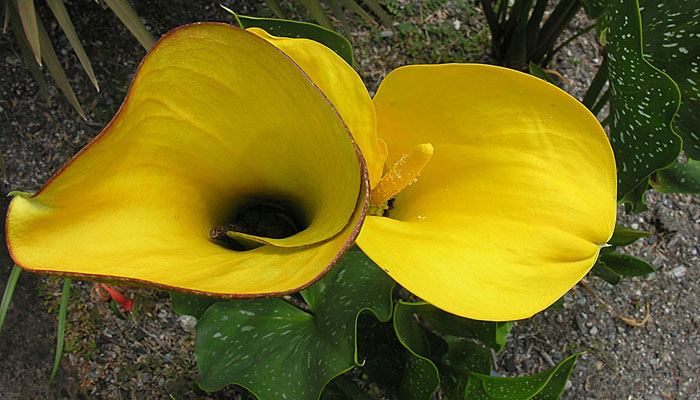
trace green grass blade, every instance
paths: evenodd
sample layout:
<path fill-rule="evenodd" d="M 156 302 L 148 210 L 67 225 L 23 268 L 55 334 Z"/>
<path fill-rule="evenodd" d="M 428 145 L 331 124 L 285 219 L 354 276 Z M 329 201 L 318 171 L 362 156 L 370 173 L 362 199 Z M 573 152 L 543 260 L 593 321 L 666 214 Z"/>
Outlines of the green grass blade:
<path fill-rule="evenodd" d="M 593 23 L 588 26 L 570 37 L 564 41 L 555 48 L 550 53 L 552 56 L 558 52 L 559 50 L 567 45 L 572 41 L 596 27 L 596 23 Z"/>
<path fill-rule="evenodd" d="M 268 7 L 278 18 L 283 19 L 287 19 L 286 15 L 279 4 L 280 3 L 276 0 L 266 0 L 265 2 L 268 6 Z"/>
<path fill-rule="evenodd" d="M 104 0 L 104 1 L 145 49 L 148 50 L 152 47 L 155 42 L 155 40 L 151 34 L 146 28 L 130 4 L 125 0 Z"/>
<path fill-rule="evenodd" d="M 42 56 L 49 72 L 56 82 L 57 85 L 65 95 L 70 104 L 74 107 L 81 117 L 85 120 L 87 119 L 81 107 L 61 65 L 46 30 L 41 21 L 38 21 L 41 43 Z"/>
<path fill-rule="evenodd" d="M 46 0 L 49 6 L 69 41 L 86 73 L 97 91 L 99 91 L 99 87 L 90 61 L 81 43 L 68 13 L 63 3 L 63 0 Z"/>
<path fill-rule="evenodd" d="M 14 265 L 9 277 L 0 306 L 0 331 L 1 331 L 9 306 L 15 287 L 21 271 L 21 268 L 16 265 Z"/>
<path fill-rule="evenodd" d="M 37 64 L 42 65 L 40 38 L 38 25 L 39 23 L 35 9 L 33 0 L 16 0 L 16 4 L 25 34 L 34 54 Z"/>
<path fill-rule="evenodd" d="M 9 10 L 10 4 L 9 6 L 10 1 L 9 0 L 5 0 L 4 5 L 5 5 L 4 10 L 5 10 L 3 26 L 3 33 L 7 33 L 7 29 L 9 25 Z"/>
<path fill-rule="evenodd" d="M 354 13 L 359 15 L 368 23 L 373 25 L 377 24 L 374 18 L 368 13 L 359 5 L 353 0 L 339 0 L 340 3 Z"/>
<path fill-rule="evenodd" d="M 337 20 L 341 22 L 342 28 L 342 32 L 341 30 L 342 35 L 351 39 L 353 38 L 350 33 L 350 29 L 349 25 L 348 20 L 345 15 L 345 12 L 340 2 L 338 1 L 330 1 L 329 6 L 333 14 Z"/>
<path fill-rule="evenodd" d="M 541 23 L 548 4 L 548 0 L 537 0 L 529 19 L 526 32 L 526 40 L 527 44 L 526 53 L 529 57 L 533 53 L 538 41 Z"/>
<path fill-rule="evenodd" d="M 530 74 L 548 82 L 556 86 L 556 83 L 552 77 L 542 68 L 536 64 L 531 61 L 529 63 L 529 72 Z"/>
<path fill-rule="evenodd" d="M 378 1 L 374 0 L 363 0 L 363 3 L 369 7 L 372 12 L 378 16 L 384 25 L 391 27 L 392 25 L 392 20 L 388 13 L 381 6 Z"/>
<path fill-rule="evenodd" d="M 542 64 L 547 64 L 551 59 L 552 51 L 558 38 L 574 17 L 578 11 L 582 7 L 581 3 L 575 0 L 562 0 L 555 8 L 547 20 L 543 25 L 538 38 L 538 45 L 535 49 L 531 57 L 533 60 L 538 61 L 542 60 Z M 548 56 L 546 60 L 544 56 Z"/>
<path fill-rule="evenodd" d="M 595 116 L 599 116 L 598 115 L 602 109 L 609 101 L 611 96 L 611 92 L 609 88 L 603 93 L 603 94 L 598 101 L 594 106 L 590 108 L 590 110 Z"/>
<path fill-rule="evenodd" d="M 299 1 L 309 12 L 314 20 L 320 25 L 328 29 L 333 29 L 331 22 L 328 16 L 322 6 L 319 0 L 300 0 Z"/>
<path fill-rule="evenodd" d="M 608 80 L 609 73 L 608 72 L 608 61 L 607 57 L 604 57 L 602 62 L 583 98 L 582 103 L 585 106 L 590 110 L 594 105 L 596 100 L 599 96 L 605 84 Z"/>
<path fill-rule="evenodd" d="M 51 384 L 58 370 L 58 368 L 62 355 L 64 344 L 65 329 L 66 321 L 66 312 L 68 300 L 70 293 L 71 278 L 66 278 L 64 281 L 59 311 L 59 315 L 57 335 L 57 343 L 54 364 L 48 384 Z"/>
<path fill-rule="evenodd" d="M 6 15 L 9 15 L 10 26 L 19 45 L 22 55 L 29 70 L 39 87 L 41 93 L 50 105 L 50 101 L 46 82 L 42 72 L 34 57 L 31 47 L 27 40 L 24 32 L 21 27 L 21 21 L 17 11 L 12 1 L 7 2 L 8 7 L 6 10 Z"/>

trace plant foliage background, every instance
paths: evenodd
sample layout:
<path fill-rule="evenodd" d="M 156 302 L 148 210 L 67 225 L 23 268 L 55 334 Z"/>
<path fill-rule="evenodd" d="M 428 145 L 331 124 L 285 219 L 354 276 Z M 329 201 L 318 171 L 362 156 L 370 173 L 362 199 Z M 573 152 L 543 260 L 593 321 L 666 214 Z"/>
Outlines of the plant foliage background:
<path fill-rule="evenodd" d="M 368 360 L 364 372 L 352 371 L 352 379 L 370 379 L 383 385 L 365 388 L 370 395 L 385 395 L 418 381 L 422 384 L 410 393 L 429 395 L 440 380 L 447 396 L 486 388 L 496 384 L 486 377 L 495 358 L 495 370 L 504 375 L 525 375 L 548 369 L 554 371 L 532 387 L 543 392 L 547 383 L 570 371 L 567 356 L 585 350 L 574 373 L 572 394 L 587 386 L 605 395 L 612 386 L 624 393 L 659 394 L 660 389 L 674 395 L 698 392 L 687 374 L 697 362 L 695 334 L 698 300 L 691 287 L 698 259 L 696 237 L 700 215 L 696 197 L 663 197 L 653 193 L 648 203 L 652 210 L 638 217 L 623 217 L 625 225 L 654 231 L 655 235 L 620 251 L 641 255 L 657 267 L 657 273 L 645 278 L 620 279 L 620 275 L 641 275 L 629 270 L 631 263 L 614 264 L 622 257 L 611 254 L 596 268 L 605 281 L 593 277 L 590 284 L 625 314 L 642 319 L 645 301 L 652 300 L 652 322 L 637 330 L 618 321 L 582 290 L 575 290 L 564 298 L 564 311 L 551 310 L 515 325 L 504 352 L 494 356 L 482 340 L 453 334 L 416 342 L 415 336 L 431 336 L 411 318 L 422 305 L 397 304 L 392 321 L 387 321 L 386 313 L 367 311 L 342 317 L 386 338 L 399 338 L 388 348 L 372 349 L 373 340 L 359 341 L 352 353 L 346 344 L 336 366 L 327 370 L 328 379 L 353 365 L 356 356 Z M 6 181 L 14 186 L 37 187 L 51 170 L 67 159 L 108 121 L 123 97 L 129 78 L 143 53 L 139 44 L 112 14 L 106 22 L 102 8 L 67 7 L 80 37 L 87 37 L 84 45 L 93 62 L 102 93 L 94 94 L 80 63 L 72 59 L 71 50 L 58 25 L 48 26 L 58 53 L 89 119 L 83 123 L 50 84 L 46 89 L 54 102 L 46 104 L 23 67 L 18 46 L 4 35 L 0 45 L 11 61 L 2 67 L 14 72 L 0 78 L 8 100 L 2 100 L 0 113 L 12 123 L 3 125 L 2 147 L 8 161 Z M 194 344 L 189 319 L 175 317 L 164 294 L 137 292 L 142 304 L 128 320 L 118 320 L 105 305 L 90 300 L 89 285 L 74 285 L 66 335 L 66 351 L 82 387 L 93 387 L 104 393 L 145 390 L 173 393 L 177 398 L 209 396 L 194 386 L 194 361 L 187 349 L 206 351 Z M 623 76 L 647 76 L 636 68 L 650 71 L 650 82 L 658 81 L 659 90 L 682 95 L 678 118 L 662 107 L 650 107 L 659 117 L 647 112 L 673 143 L 677 134 L 687 139 L 694 114 L 694 75 L 689 75 L 697 65 L 692 39 L 697 34 L 696 13 L 657 12 L 649 6 L 640 15 L 653 23 L 620 23 L 601 3 L 582 2 L 591 17 L 597 15 L 596 33 L 606 38 L 606 53 L 583 53 L 588 60 L 567 59 L 569 49 L 581 56 L 573 45 L 541 69 L 558 71 L 577 80 L 576 63 L 606 60 L 614 83 L 602 87 L 596 103 L 610 104 L 613 114 L 642 103 L 624 87 Z M 393 21 L 390 28 L 349 12 L 346 16 L 355 48 L 356 64 L 370 87 L 375 87 L 384 73 L 401 63 L 482 60 L 489 40 L 485 22 L 470 1 L 435 1 L 420 2 L 386 1 L 381 4 Z M 133 5 L 155 36 L 178 25 L 198 19 L 234 21 L 214 4 L 204 5 L 143 3 Z M 636 174 L 634 179 L 650 182 L 661 191 L 688 191 L 686 183 L 694 178 L 693 162 L 683 162 L 669 170 Z M 271 11 L 254 2 L 229 2 L 225 5 L 243 14 L 272 16 Z M 38 293 L 57 311 L 61 284 L 49 280 Z M 636 66 L 620 65 L 623 53 L 634 47 L 616 40 L 623 36 L 637 40 L 642 35 L 651 39 L 624 57 L 636 61 Z M 340 378 L 330 385 L 325 396 L 347 397 L 348 380 Z M 307 3 L 281 2 L 288 15 L 306 18 Z M 199 374 L 207 388 L 218 388 L 215 364 Z M 633 119 L 608 120 L 612 130 L 652 121 Z M 627 197 L 632 208 L 643 210 L 643 186 Z M 648 374 L 638 366 L 648 366 L 663 379 L 647 388 Z M 632 16 L 633 0 L 610 6 Z M 654 54 L 653 39 L 672 50 Z M 105 23 L 85 30 L 78 21 L 97 21 Z M 674 35 L 663 34 L 670 21 L 680 28 Z M 682 141 L 686 154 L 693 157 L 692 140 Z M 482 372 L 483 376 L 466 374 L 460 365 Z M 252 389 L 254 383 L 223 377 Z M 312 306 L 315 319 L 327 315 Z M 385 359 L 399 360 L 397 365 L 383 365 Z M 692 1 L 676 3 L 678 7 L 692 7 Z M 675 386 L 664 386 L 664 380 L 675 380 Z M 293 367 L 285 364 L 279 370 L 281 374 Z M 196 329 L 206 335 L 206 323 Z M 221 395 L 242 396 L 236 390 Z M 592 21 L 585 21 L 579 29 L 586 29 Z M 24 73 L 25 79 L 7 79 Z M 504 344 L 493 342 L 495 352 Z M 607 282 L 620 284 L 613 291 Z M 401 374 L 381 374 L 393 369 Z M 307 303 L 313 303 L 313 295 L 307 295 Z M 687 58 L 679 48 L 689 50 Z M 311 334 L 328 335 L 322 330 Z M 111 49 L 111 42 L 122 44 Z"/>

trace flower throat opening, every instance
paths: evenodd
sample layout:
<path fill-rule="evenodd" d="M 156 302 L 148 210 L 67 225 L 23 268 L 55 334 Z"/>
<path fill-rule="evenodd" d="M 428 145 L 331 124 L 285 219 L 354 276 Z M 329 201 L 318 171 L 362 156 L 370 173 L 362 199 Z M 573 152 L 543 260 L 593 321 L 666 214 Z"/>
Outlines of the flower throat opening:
<path fill-rule="evenodd" d="M 217 244 L 228 249 L 239 251 L 252 250 L 265 244 L 263 243 L 236 235 L 236 233 L 266 238 L 280 239 L 292 236 L 306 229 L 308 225 L 300 209 L 287 201 L 276 199 L 267 199 L 255 198 L 246 202 L 234 212 L 228 223 L 214 227 L 210 232 L 210 239 Z"/>

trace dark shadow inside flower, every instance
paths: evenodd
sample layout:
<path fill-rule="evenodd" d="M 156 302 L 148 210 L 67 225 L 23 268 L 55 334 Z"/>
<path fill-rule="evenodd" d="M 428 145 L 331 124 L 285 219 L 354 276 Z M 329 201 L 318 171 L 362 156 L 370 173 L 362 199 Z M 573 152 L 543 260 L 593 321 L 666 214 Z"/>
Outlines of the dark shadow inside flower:
<path fill-rule="evenodd" d="M 210 237 L 213 242 L 228 249 L 239 251 L 252 250 L 265 244 L 249 238 L 251 236 L 278 239 L 290 237 L 304 230 L 309 226 L 308 219 L 302 209 L 295 202 L 288 199 L 263 196 L 254 196 L 242 203 L 224 223 L 213 228 L 210 233 Z"/>

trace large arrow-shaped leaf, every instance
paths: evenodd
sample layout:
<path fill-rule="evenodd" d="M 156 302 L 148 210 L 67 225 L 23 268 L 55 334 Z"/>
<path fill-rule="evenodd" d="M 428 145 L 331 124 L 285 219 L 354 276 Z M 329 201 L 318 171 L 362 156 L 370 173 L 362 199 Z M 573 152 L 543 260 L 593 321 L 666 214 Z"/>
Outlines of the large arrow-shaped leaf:
<path fill-rule="evenodd" d="M 334 377 L 352 368 L 356 363 L 355 329 L 359 312 L 370 309 L 379 320 L 386 321 L 391 317 L 391 292 L 394 282 L 355 247 L 342 259 L 340 263 L 317 283 L 301 293 L 309 307 L 310 313 L 277 298 L 232 301 L 216 303 L 207 309 L 198 322 L 195 349 L 200 376 L 200 386 L 206 390 L 218 390 L 228 384 L 236 383 L 248 389 L 261 400 L 295 399 L 302 400 L 317 400 L 324 386 Z"/>

